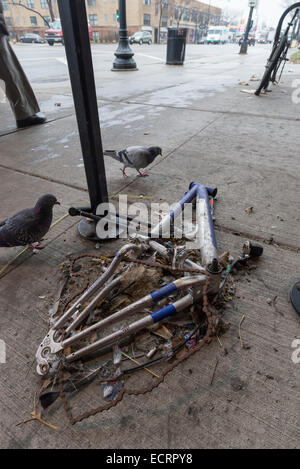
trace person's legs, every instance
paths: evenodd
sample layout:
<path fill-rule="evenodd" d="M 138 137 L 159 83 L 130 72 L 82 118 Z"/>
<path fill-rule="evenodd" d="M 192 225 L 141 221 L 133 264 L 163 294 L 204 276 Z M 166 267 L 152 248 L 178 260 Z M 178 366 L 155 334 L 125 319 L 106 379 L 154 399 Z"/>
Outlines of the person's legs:
<path fill-rule="evenodd" d="M 0 37 L 0 78 L 5 82 L 6 94 L 18 124 L 24 122 L 28 121 L 40 111 L 40 109 L 32 89 L 24 72 L 18 60 L 7 39 L 7 35 Z M 42 123 L 46 119 L 35 116 L 42 121 L 29 123 L 26 125 L 31 125 L 35 123 Z"/>

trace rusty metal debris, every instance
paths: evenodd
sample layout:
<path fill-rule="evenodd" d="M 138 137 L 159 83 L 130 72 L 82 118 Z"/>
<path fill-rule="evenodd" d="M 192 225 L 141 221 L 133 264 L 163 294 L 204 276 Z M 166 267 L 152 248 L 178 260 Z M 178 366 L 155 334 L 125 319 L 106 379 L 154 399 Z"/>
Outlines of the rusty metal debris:
<path fill-rule="evenodd" d="M 150 392 L 162 382 L 168 373 L 211 341 L 213 336 L 220 336 L 222 325 L 215 309 L 229 281 L 229 276 L 236 261 L 228 265 L 230 257 L 228 252 L 218 257 L 212 218 L 213 206 L 212 202 L 217 190 L 193 183 L 184 197 L 162 221 L 152 230 L 152 234 L 163 235 L 165 226 L 184 210 L 184 204 L 196 201 L 197 224 L 195 249 L 187 250 L 185 244 L 178 244 L 175 239 L 167 240 L 141 236 L 122 247 L 112 259 L 104 258 L 97 265 L 102 274 L 90 285 L 88 276 L 74 265 L 80 260 L 90 258 L 95 270 L 96 256 L 87 254 L 75 258 L 69 263 L 70 279 L 78 281 L 79 290 L 72 298 L 62 297 L 63 306 L 36 352 L 37 371 L 40 376 L 58 378 L 59 389 L 53 398 L 60 394 L 67 416 L 72 424 L 117 405 L 125 395 L 138 395 Z M 84 369 L 91 381 L 105 383 L 103 390 L 104 398 L 111 401 L 78 416 L 73 416 L 67 397 L 73 380 L 67 375 L 75 371 L 80 374 Z M 129 388 L 127 381 L 142 369 L 149 373 L 148 384 L 140 388 Z M 244 245 L 243 257 L 237 261 L 244 262 L 258 251 L 258 247 L 249 242 Z M 85 363 L 99 358 L 99 354 L 105 361 L 87 374 Z M 166 272 L 171 278 L 172 282 L 165 284 Z M 227 266 L 225 278 L 222 282 L 222 272 Z M 79 378 L 78 387 L 75 380 L 74 390 L 81 387 Z M 141 353 L 138 361 L 135 352 Z M 153 365 L 160 368 L 153 371 Z M 131 354 L 127 344 L 131 344 Z M 125 364 L 122 356 L 128 359 Z"/>

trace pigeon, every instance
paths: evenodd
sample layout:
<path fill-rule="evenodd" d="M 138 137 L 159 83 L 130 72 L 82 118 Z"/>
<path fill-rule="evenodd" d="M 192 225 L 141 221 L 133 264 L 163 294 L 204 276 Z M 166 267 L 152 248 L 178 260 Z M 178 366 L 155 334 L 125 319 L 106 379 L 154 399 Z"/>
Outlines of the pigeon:
<path fill-rule="evenodd" d="M 10 218 L 0 222 L 0 247 L 26 246 L 27 244 L 32 250 L 44 248 L 40 244 L 44 235 L 49 231 L 52 222 L 53 212 L 53 206 L 57 204 L 60 205 L 55 196 L 50 194 L 47 194 L 40 197 L 34 207 L 25 209 L 16 214 Z"/>
<path fill-rule="evenodd" d="M 125 178 L 127 175 L 125 171 L 127 167 L 134 168 L 138 171 L 140 177 L 145 177 L 149 175 L 140 171 L 141 168 L 145 168 L 154 161 L 157 156 L 162 154 L 162 148 L 155 146 L 148 147 L 150 148 L 139 146 L 132 146 L 120 151 L 114 150 L 105 150 L 104 153 L 105 156 L 109 156 L 116 160 L 120 162 L 125 166 L 121 170 Z"/>

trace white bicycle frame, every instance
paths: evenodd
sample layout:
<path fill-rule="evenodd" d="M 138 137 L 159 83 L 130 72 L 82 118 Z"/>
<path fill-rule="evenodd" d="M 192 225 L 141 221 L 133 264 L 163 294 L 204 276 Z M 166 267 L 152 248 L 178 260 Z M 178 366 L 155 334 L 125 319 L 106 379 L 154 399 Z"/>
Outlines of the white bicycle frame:
<path fill-rule="evenodd" d="M 209 293 L 214 294 L 218 292 L 221 278 L 210 204 L 210 199 L 216 195 L 217 190 L 209 188 L 199 184 L 192 183 L 189 190 L 185 195 L 151 232 L 150 237 L 138 236 L 138 244 L 131 243 L 124 246 L 119 250 L 108 268 L 54 324 L 38 348 L 36 355 L 37 369 L 38 374 L 44 376 L 50 371 L 53 364 L 65 349 L 88 337 L 96 331 L 147 308 L 155 308 L 153 312 L 102 338 L 89 345 L 85 345 L 69 355 L 64 357 L 65 362 L 70 363 L 99 350 L 108 345 L 113 345 L 123 338 L 161 321 L 191 306 L 202 297 L 202 288 L 209 275 Z M 201 253 L 202 265 L 196 263 L 187 257 L 184 262 L 184 267 L 191 268 L 200 272 L 198 273 L 191 273 L 147 295 L 135 302 L 88 327 L 80 332 L 75 331 L 95 308 L 97 303 L 105 298 L 120 283 L 120 276 L 112 278 L 118 267 L 129 251 L 137 257 L 147 252 L 157 252 L 170 262 L 174 259 L 174 253 L 162 244 L 151 239 L 151 235 L 156 235 L 164 232 L 164 228 L 174 221 L 177 215 L 184 210 L 184 204 L 192 202 L 196 199 L 197 220 L 196 241 Z M 156 310 L 157 305 L 169 296 L 186 289 L 186 294 L 173 303 Z M 89 300 L 88 306 L 81 306 Z"/>

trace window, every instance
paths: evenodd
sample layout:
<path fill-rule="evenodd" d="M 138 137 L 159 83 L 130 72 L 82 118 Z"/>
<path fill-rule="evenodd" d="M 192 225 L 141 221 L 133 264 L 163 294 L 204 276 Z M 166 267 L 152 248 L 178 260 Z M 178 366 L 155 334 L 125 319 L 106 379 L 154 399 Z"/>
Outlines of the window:
<path fill-rule="evenodd" d="M 30 19 L 31 25 L 36 26 L 37 24 L 37 17 L 35 16 L 30 16 Z"/>
<path fill-rule="evenodd" d="M 40 0 L 41 7 L 42 9 L 46 9 L 48 8 L 48 4 L 47 0 Z"/>
<path fill-rule="evenodd" d="M 197 11 L 193 10 L 192 11 L 192 22 L 196 24 L 197 24 Z"/>
<path fill-rule="evenodd" d="M 150 6 L 151 4 L 151 0 L 143 0 L 143 4 L 146 5 Z"/>
<path fill-rule="evenodd" d="M 12 18 L 10 17 L 5 17 L 5 21 L 7 26 L 12 26 Z"/>
<path fill-rule="evenodd" d="M 95 26 L 98 25 L 98 19 L 97 14 L 93 14 L 89 15 L 89 22 L 91 26 Z"/>
<path fill-rule="evenodd" d="M 151 23 L 151 15 L 149 14 L 144 14 L 144 25 L 150 25 Z"/>
<path fill-rule="evenodd" d="M 108 21 L 108 15 L 106 14 L 104 14 L 104 22 L 107 23 Z"/>
<path fill-rule="evenodd" d="M 28 8 L 32 8 L 33 10 L 34 6 L 34 0 L 27 0 L 27 6 Z"/>
<path fill-rule="evenodd" d="M 190 10 L 186 8 L 184 10 L 184 19 L 185 21 L 189 21 L 190 19 Z"/>
<path fill-rule="evenodd" d="M 162 27 L 167 27 L 168 19 L 168 17 L 162 17 L 162 22 L 161 20 Z"/>
<path fill-rule="evenodd" d="M 155 15 L 158 15 L 159 7 L 159 3 L 155 3 Z"/>
<path fill-rule="evenodd" d="M 88 0 L 88 6 L 96 6 L 96 0 Z"/>
<path fill-rule="evenodd" d="M 8 10 L 8 1 L 3 1 L 2 3 L 3 7 L 3 10 Z"/>
<path fill-rule="evenodd" d="M 117 21 L 116 16 L 116 14 L 113 14 L 113 22 L 116 22 Z"/>
<path fill-rule="evenodd" d="M 44 25 L 48 27 L 48 23 L 49 25 L 51 21 L 51 17 L 49 16 L 44 16 Z"/>
<path fill-rule="evenodd" d="M 100 38 L 100 36 L 99 31 L 93 31 L 93 41 L 98 42 L 99 42 Z"/>

